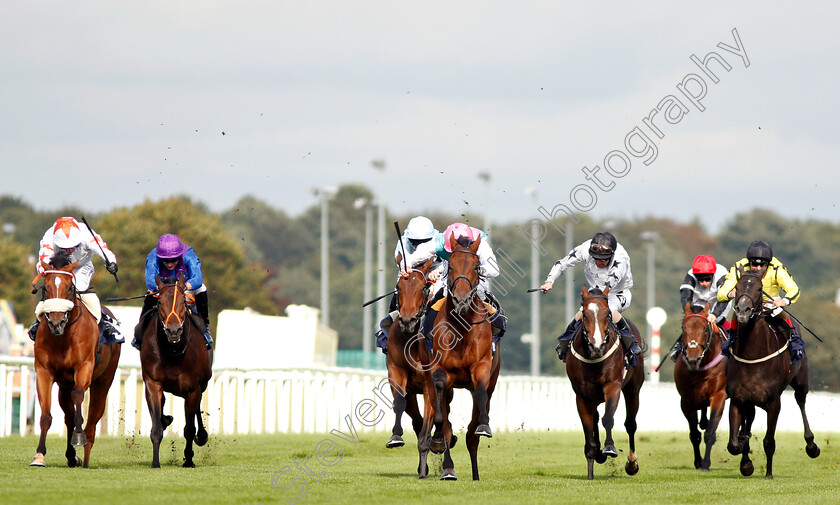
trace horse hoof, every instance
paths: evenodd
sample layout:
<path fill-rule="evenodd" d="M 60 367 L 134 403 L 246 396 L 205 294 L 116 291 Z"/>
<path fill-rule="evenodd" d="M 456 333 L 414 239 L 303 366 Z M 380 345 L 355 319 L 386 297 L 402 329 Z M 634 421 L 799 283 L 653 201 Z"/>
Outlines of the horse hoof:
<path fill-rule="evenodd" d="M 697 469 L 702 472 L 710 472 L 710 468 L 708 467 L 701 467 Z"/>
<path fill-rule="evenodd" d="M 812 446 L 806 447 L 806 452 L 811 459 L 816 458 L 820 455 L 821 451 L 819 447 L 815 444 Z"/>
<path fill-rule="evenodd" d="M 728 445 L 727 443 L 727 448 L 728 452 L 732 455 L 738 455 L 741 453 L 741 449 L 730 443 Z"/>
<path fill-rule="evenodd" d="M 449 444 L 450 449 L 454 448 L 458 440 L 458 437 L 453 434 L 452 436 L 451 434 L 450 446 Z"/>
<path fill-rule="evenodd" d="M 605 463 L 607 459 L 607 455 L 603 453 L 597 453 L 594 459 L 596 463 L 601 464 Z"/>
<path fill-rule="evenodd" d="M 606 456 L 608 456 L 613 458 L 617 457 L 618 453 L 615 447 L 611 445 L 607 445 L 609 446 L 605 446 L 601 453 L 605 455 Z"/>
<path fill-rule="evenodd" d="M 87 441 L 86 434 L 82 431 L 78 432 L 74 432 L 71 438 L 71 445 L 76 446 L 82 446 L 86 445 Z"/>
<path fill-rule="evenodd" d="M 625 465 L 625 470 L 627 474 L 632 476 L 637 474 L 639 470 L 639 466 L 637 462 L 632 462 L 628 461 Z"/>
<path fill-rule="evenodd" d="M 477 426 L 475 431 L 475 435 L 480 436 L 484 436 L 488 438 L 492 438 L 492 433 L 490 427 L 486 424 L 482 424 Z"/>
<path fill-rule="evenodd" d="M 446 448 L 445 442 L 442 438 L 438 440 L 438 439 L 431 438 L 433 439 L 430 442 L 430 450 L 435 454 L 440 454 L 444 452 Z"/>
<path fill-rule="evenodd" d="M 747 476 L 747 477 L 752 475 L 754 471 L 754 467 L 753 463 L 750 461 L 740 466 L 740 471 L 743 476 Z"/>
<path fill-rule="evenodd" d="M 209 436 L 206 430 L 200 430 L 196 436 L 194 441 L 197 446 L 203 446 L 207 443 Z"/>
<path fill-rule="evenodd" d="M 440 479 L 443 480 L 449 480 L 453 481 L 457 480 L 457 477 L 453 469 L 447 469 L 443 471 L 443 472 Z"/>
<path fill-rule="evenodd" d="M 386 441 L 386 448 L 390 449 L 392 448 L 396 448 L 404 446 L 405 444 L 404 440 L 401 437 L 397 435 L 393 435 L 387 443 Z"/>
<path fill-rule="evenodd" d="M 165 415 L 161 417 L 162 428 L 165 430 L 173 421 L 173 416 L 167 415 Z"/>
<path fill-rule="evenodd" d="M 193 461 L 185 461 L 182 466 L 184 467 L 182 468 L 195 468 L 195 465 Z"/>
<path fill-rule="evenodd" d="M 41 467 L 45 467 L 45 455 L 41 453 L 37 453 L 30 463 L 29 465 L 32 466 Z"/>

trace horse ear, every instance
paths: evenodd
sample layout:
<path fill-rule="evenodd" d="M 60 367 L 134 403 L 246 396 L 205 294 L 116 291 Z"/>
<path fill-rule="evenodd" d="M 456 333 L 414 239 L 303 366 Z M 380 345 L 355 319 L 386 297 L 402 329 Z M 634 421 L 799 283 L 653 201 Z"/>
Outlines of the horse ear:
<path fill-rule="evenodd" d="M 689 301 L 685 303 L 684 310 L 684 311 L 686 315 L 690 314 L 691 312 L 691 302 Z"/>
<path fill-rule="evenodd" d="M 582 287 L 581 294 L 582 299 L 588 298 L 590 294 L 589 291 L 585 285 Z"/>
<path fill-rule="evenodd" d="M 610 290 L 610 286 L 608 284 L 603 291 L 602 290 L 602 294 L 605 296 L 608 296 Z"/>
<path fill-rule="evenodd" d="M 708 302 L 705 302 L 704 307 L 702 313 L 703 315 L 707 316 L 709 312 L 710 308 L 710 306 Z"/>
<path fill-rule="evenodd" d="M 481 242 L 481 238 L 480 233 L 478 237 L 475 241 L 474 241 L 470 247 L 471 252 L 477 252 L 478 249 Z"/>
<path fill-rule="evenodd" d="M 435 258 L 434 257 L 427 260 L 424 264 L 419 267 L 419 270 L 425 275 L 427 275 L 429 271 L 430 270 Z"/>
<path fill-rule="evenodd" d="M 398 251 L 397 256 L 395 259 L 396 264 L 399 265 L 402 263 L 402 253 Z"/>
<path fill-rule="evenodd" d="M 78 265 L 78 261 L 66 266 L 61 269 L 63 271 L 71 272 L 75 270 Z"/>
<path fill-rule="evenodd" d="M 456 250 L 459 246 L 459 245 L 456 238 L 454 232 L 450 237 L 449 241 L 450 247 L 452 251 Z"/>
<path fill-rule="evenodd" d="M 163 283 L 161 278 L 159 274 L 155 274 L 155 279 L 156 285 L 158 288 L 159 291 Z"/>
<path fill-rule="evenodd" d="M 182 286 L 186 285 L 185 284 L 185 276 L 183 272 L 180 272 L 178 278 L 178 283 Z"/>

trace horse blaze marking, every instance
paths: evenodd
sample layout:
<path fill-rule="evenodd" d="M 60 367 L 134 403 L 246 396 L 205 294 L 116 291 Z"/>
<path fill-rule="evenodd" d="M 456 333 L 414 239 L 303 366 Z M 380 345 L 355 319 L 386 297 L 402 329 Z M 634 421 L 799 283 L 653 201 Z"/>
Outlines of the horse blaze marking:
<path fill-rule="evenodd" d="M 598 305 L 594 303 L 589 303 L 587 309 L 593 313 L 595 324 L 595 329 L 593 337 L 595 347 L 596 346 L 600 346 L 603 340 L 602 336 L 602 332 L 599 324 L 598 315 L 599 309 Z"/>

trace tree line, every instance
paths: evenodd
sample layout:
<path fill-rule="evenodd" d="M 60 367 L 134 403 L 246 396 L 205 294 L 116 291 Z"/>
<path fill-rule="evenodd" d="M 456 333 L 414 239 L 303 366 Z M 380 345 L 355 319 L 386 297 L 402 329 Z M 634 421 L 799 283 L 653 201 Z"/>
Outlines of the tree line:
<path fill-rule="evenodd" d="M 176 196 L 94 215 L 73 207 L 39 211 L 20 198 L 0 195 L 0 297 L 13 301 L 19 319 L 27 325 L 36 301 L 29 291 L 39 239 L 58 216 L 85 216 L 118 257 L 121 281 L 118 285 L 98 262 L 93 284 L 101 298 L 142 295 L 146 289 L 143 277 L 145 258 L 162 233 L 176 233 L 199 253 L 210 293 L 211 320 L 223 309 L 251 308 L 263 314 L 282 315 L 287 304 L 320 305 L 320 205 L 314 205 L 295 217 L 249 195 L 219 214 L 187 196 Z M 583 214 L 572 229 L 575 246 L 602 230 L 611 230 L 629 253 L 634 276 L 633 303 L 624 314 L 644 329 L 647 287 L 647 248 L 641 233 L 653 230 L 660 235 L 654 244 L 655 266 L 655 304 L 667 310 L 668 320 L 662 329 L 662 353 L 678 337 L 682 315 L 679 288 L 696 254 L 710 254 L 727 267 L 743 257 L 751 240 L 766 240 L 800 286 L 803 295 L 788 309 L 826 342 L 820 344 L 806 331 L 803 336 L 811 365 L 812 389 L 840 391 L 840 370 L 833 366 L 840 354 L 840 337 L 836 330 L 840 315 L 835 299 L 840 275 L 840 224 L 816 220 L 791 220 L 764 208 L 734 215 L 715 235 L 708 233 L 696 219 L 682 222 L 666 217 L 593 219 Z M 564 371 L 554 352 L 557 337 L 566 326 L 565 295 L 561 278 L 549 294 L 526 294 L 530 277 L 531 249 L 526 222 L 492 224 L 490 239 L 503 273 L 493 289 L 509 317 L 508 332 L 503 341 L 503 370 L 513 374 L 530 370 L 530 345 L 521 341 L 522 334 L 530 332 L 530 296 L 541 296 L 541 372 L 552 376 Z M 372 200 L 371 190 L 361 185 L 344 185 L 329 203 L 330 325 L 338 332 L 340 349 L 360 349 L 362 334 L 371 335 L 373 328 L 362 328 L 365 210 L 353 205 L 360 198 Z M 548 254 L 540 257 L 539 278 L 541 283 L 554 262 L 567 253 L 563 234 L 549 226 L 540 244 Z M 423 210 L 439 230 L 459 220 L 481 228 L 484 219 L 477 213 L 452 214 Z M 386 277 L 389 291 L 394 284 L 398 268 L 390 256 L 397 238 L 389 224 L 386 236 Z M 583 274 L 580 266 L 575 269 L 575 304 L 579 303 Z M 398 221 L 404 226 L 413 215 L 387 214 L 386 222 Z M 667 363 L 662 370 L 662 380 L 671 379 L 672 367 Z"/>

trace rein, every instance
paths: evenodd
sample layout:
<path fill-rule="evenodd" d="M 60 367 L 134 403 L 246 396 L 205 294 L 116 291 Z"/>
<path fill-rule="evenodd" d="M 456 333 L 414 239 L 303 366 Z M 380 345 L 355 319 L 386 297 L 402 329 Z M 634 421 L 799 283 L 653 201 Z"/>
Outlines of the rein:
<path fill-rule="evenodd" d="M 711 338 L 715 335 L 721 335 L 721 331 L 717 324 L 706 319 L 706 317 L 701 314 L 689 314 L 685 316 L 685 320 L 690 317 L 702 317 L 706 322 L 706 329 L 707 343 L 704 345 L 698 344 L 696 340 L 692 339 L 691 341 L 687 342 L 683 349 L 681 356 L 683 361 L 687 364 L 686 351 L 687 349 L 700 347 L 702 350 L 700 357 L 700 361 L 702 361 L 711 345 Z M 709 363 L 698 369 L 695 371 L 706 371 L 712 368 L 723 360 L 723 354 L 719 352 Z M 685 330 L 683 330 L 683 335 L 685 335 Z"/>
<path fill-rule="evenodd" d="M 734 349 L 730 350 L 731 357 L 739 362 L 747 364 L 755 364 L 765 362 L 778 356 L 784 352 L 789 346 L 789 338 L 782 347 L 776 351 L 768 355 L 761 358 L 751 360 L 740 357 L 735 354 Z M 747 293 L 742 293 L 737 298 L 735 303 L 743 297 L 747 297 L 752 303 L 750 310 L 751 315 L 749 319 L 751 320 L 757 316 L 764 314 L 763 303 L 763 291 L 760 286 L 759 296 L 757 301 L 753 301 L 753 298 Z M 751 272 L 745 272 L 742 277 L 748 276 L 753 278 L 758 281 L 761 287 L 761 277 Z M 772 327 L 768 325 L 769 329 L 775 333 Z"/>
<path fill-rule="evenodd" d="M 449 296 L 451 297 L 455 284 L 462 278 L 467 282 L 470 288 L 468 300 L 474 300 L 479 284 L 478 280 L 475 284 L 466 276 L 462 274 L 452 279 L 448 279 L 447 286 L 449 292 Z M 472 322 L 461 319 L 459 323 L 467 324 L 471 326 L 477 325 L 490 320 L 491 315 L 489 310 L 485 310 L 486 316 L 482 319 L 478 321 Z M 457 253 L 461 253 L 476 256 L 478 259 L 478 254 L 468 250 L 456 250 L 451 253 L 449 262 L 451 263 L 452 260 L 451 255 Z M 467 259 L 465 256 L 464 261 L 465 268 Z M 477 264 L 476 269 L 477 271 L 479 267 Z M 479 301 L 483 305 L 483 301 Z"/>
<path fill-rule="evenodd" d="M 167 340 L 162 349 L 170 356 L 179 356 L 184 354 L 189 347 L 190 339 L 190 319 L 188 315 L 188 309 L 186 305 L 188 298 L 186 291 L 176 284 L 171 287 L 184 295 L 184 306 L 185 314 L 183 319 L 176 312 L 176 304 L 177 296 L 172 296 L 172 306 L 169 312 L 166 316 L 165 320 L 160 317 L 160 312 L 158 315 L 164 333 L 171 317 L 175 317 L 178 325 L 183 328 L 183 337 L 184 344 L 180 351 L 172 351 L 172 344 Z M 160 292 L 157 293 L 158 304 L 160 307 Z"/>
<path fill-rule="evenodd" d="M 50 300 L 64 300 L 73 305 L 69 310 L 64 311 L 69 319 L 69 313 L 76 309 L 80 309 L 76 318 L 66 324 L 65 329 L 68 328 L 78 321 L 83 316 L 83 310 L 77 302 L 79 299 L 78 292 L 75 285 L 75 273 L 62 270 L 58 270 L 50 269 L 38 274 L 33 280 L 32 284 L 34 288 L 39 279 L 43 277 L 46 284 L 46 277 L 48 274 L 57 275 L 66 275 L 71 277 L 70 288 L 71 286 L 71 294 L 69 299 L 65 298 L 59 298 L 43 299 L 46 295 L 46 287 L 43 288 L 42 295 L 42 300 L 45 304 Z"/>

